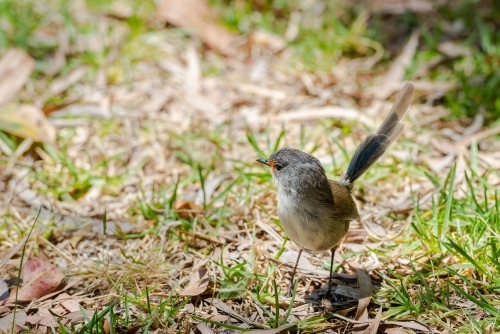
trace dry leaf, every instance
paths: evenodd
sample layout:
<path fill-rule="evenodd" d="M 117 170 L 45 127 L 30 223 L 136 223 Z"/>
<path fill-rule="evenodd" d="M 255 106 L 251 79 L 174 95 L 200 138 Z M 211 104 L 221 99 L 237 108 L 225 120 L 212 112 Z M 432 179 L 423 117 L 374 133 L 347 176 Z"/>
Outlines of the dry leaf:
<path fill-rule="evenodd" d="M 123 334 L 134 334 L 138 332 L 142 327 L 142 325 L 136 325 L 123 332 Z"/>
<path fill-rule="evenodd" d="M 21 277 L 23 280 L 23 286 L 19 290 L 17 298 L 17 301 L 28 302 L 52 292 L 60 285 L 65 276 L 55 265 L 53 265 L 47 260 L 41 257 L 36 257 L 27 261 L 23 267 L 21 273 Z M 9 299 L 11 302 L 16 300 L 15 288 L 13 293 Z"/>
<path fill-rule="evenodd" d="M 75 323 L 81 321 L 85 319 L 91 319 L 94 315 L 95 311 L 91 310 L 84 310 L 84 315 L 82 312 L 82 308 L 81 310 L 69 313 L 69 314 L 64 315 L 64 318 L 68 320 L 67 324 L 68 323 Z"/>
<path fill-rule="evenodd" d="M 200 334 L 212 334 L 214 333 L 205 323 L 201 322 L 197 325 L 198 330 L 202 333 Z"/>
<path fill-rule="evenodd" d="M 384 325 L 400 326 L 401 327 L 410 329 L 418 331 L 433 333 L 440 333 L 437 331 L 433 331 L 431 328 L 421 324 L 415 321 L 386 321 L 385 320 Z"/>
<path fill-rule="evenodd" d="M 358 306 L 355 318 L 357 321 L 361 317 L 367 308 L 370 303 L 372 294 L 372 285 L 370 276 L 367 272 L 361 265 L 354 261 L 349 261 L 348 264 L 350 267 L 356 271 L 358 282 L 358 291 L 359 297 Z"/>
<path fill-rule="evenodd" d="M 191 219 L 195 217 L 197 213 L 202 211 L 202 208 L 193 202 L 191 201 L 184 200 L 180 200 L 175 202 L 173 206 L 174 210 L 178 213 L 179 217 L 186 219 Z"/>
<path fill-rule="evenodd" d="M 80 310 L 80 306 L 79 302 L 73 299 L 69 299 L 71 300 L 65 300 L 61 302 L 61 306 L 65 307 L 64 308 L 70 312 L 75 312 Z"/>
<path fill-rule="evenodd" d="M 364 334 L 377 334 L 381 319 L 382 311 L 382 307 L 380 307 L 375 319 L 371 320 L 368 326 L 363 333 Z"/>
<path fill-rule="evenodd" d="M 37 314 L 35 315 L 29 315 L 27 318 L 26 322 L 32 325 L 51 326 L 58 326 L 57 321 L 55 320 L 53 315 L 47 314 Z"/>
<path fill-rule="evenodd" d="M 56 307 L 55 307 L 47 309 L 50 314 L 56 317 L 60 317 L 67 312 L 66 311 L 64 308 L 63 308 L 59 306 Z"/>
<path fill-rule="evenodd" d="M 58 295 L 55 299 L 55 302 L 60 302 L 60 305 L 69 312 L 75 312 L 80 310 L 80 306 L 79 302 L 66 292 L 62 292 L 62 293 Z"/>
<path fill-rule="evenodd" d="M 0 315 L 4 315 L 8 313 L 10 313 L 11 309 L 10 307 L 4 306 L 0 306 Z"/>
<path fill-rule="evenodd" d="M 362 323 L 357 323 L 353 325 L 352 332 L 354 334 L 359 334 L 364 333 L 365 329 L 367 329 L 369 325 L 369 318 L 367 309 L 366 308 L 360 318 L 358 319 L 357 320 Z"/>
<path fill-rule="evenodd" d="M 50 299 L 55 296 L 69 289 L 78 283 L 81 280 L 75 279 L 71 279 L 63 288 L 59 290 L 48 294 L 38 299 L 37 302 L 42 302 L 42 301 Z"/>
<path fill-rule="evenodd" d="M 227 314 L 234 318 L 239 320 L 251 326 L 256 327 L 262 329 L 267 329 L 267 325 L 265 325 L 247 318 L 241 315 L 221 300 L 219 299 L 212 299 L 211 301 L 212 305 L 222 312 Z M 282 331 L 285 328 L 281 328 Z"/>
<path fill-rule="evenodd" d="M 373 87 L 372 91 L 376 99 L 381 100 L 385 100 L 395 92 L 398 91 L 403 84 L 404 80 L 405 70 L 409 67 L 417 49 L 420 33 L 417 29 L 411 36 L 400 55 L 395 59 L 390 68 L 379 81 L 381 83 Z"/>
<path fill-rule="evenodd" d="M 106 334 L 110 333 L 110 322 L 106 319 L 105 318 L 103 325 L 103 329 Z"/>
<path fill-rule="evenodd" d="M 51 84 L 49 88 L 49 93 L 52 95 L 58 95 L 62 93 L 81 79 L 89 69 L 89 66 L 84 65 L 74 69 L 66 75 L 55 80 Z"/>
<path fill-rule="evenodd" d="M 407 334 L 408 332 L 403 329 L 402 329 L 398 327 L 393 327 L 395 328 L 389 328 L 385 329 L 384 334 Z"/>
<path fill-rule="evenodd" d="M 28 316 L 26 322 L 32 325 L 51 326 L 57 326 L 57 322 L 56 317 L 52 314 L 58 314 L 58 312 L 54 312 L 55 308 L 50 310 L 42 308 L 40 309 L 38 314 Z M 59 320 L 64 324 L 67 325 L 71 323 L 75 323 L 83 321 L 85 319 L 89 319 L 93 317 L 94 311 L 85 310 L 85 314 L 82 314 L 81 310 L 79 310 L 62 316 L 58 316 Z"/>
<path fill-rule="evenodd" d="M 281 262 L 285 263 L 289 263 L 293 265 L 297 262 L 298 252 L 293 250 L 285 250 L 281 255 L 279 259 Z M 316 267 L 310 263 L 310 261 L 304 256 L 300 256 L 298 264 L 297 269 L 307 271 L 316 269 Z"/>
<path fill-rule="evenodd" d="M 287 44 L 285 40 L 279 36 L 270 32 L 263 30 L 256 30 L 250 35 L 249 40 L 250 45 L 253 46 L 265 47 L 275 53 L 279 52 L 286 48 Z"/>
<path fill-rule="evenodd" d="M 14 313 L 12 312 L 1 318 L 0 319 L 0 333 L 11 333 L 12 331 L 12 326 L 14 320 L 16 325 L 13 333 L 17 333 L 23 330 L 24 330 L 28 329 L 25 327 L 27 316 L 26 312 L 22 311 L 23 310 L 18 310 L 15 314 L 15 320 L 14 317 Z"/>
<path fill-rule="evenodd" d="M 178 295 L 185 296 L 197 296 L 203 293 L 207 289 L 209 281 L 208 275 L 208 269 L 205 267 L 201 267 L 192 273 L 188 284 Z"/>
<path fill-rule="evenodd" d="M 56 132 L 55 128 L 47 119 L 44 113 L 38 108 L 32 105 L 20 104 L 10 104 L 0 108 L 0 130 L 16 135 L 23 138 L 28 138 L 38 142 L 46 142 L 55 146 L 56 138 Z"/>
<path fill-rule="evenodd" d="M 157 14 L 160 19 L 164 20 L 173 25 L 184 28 L 191 29 L 198 35 L 200 39 L 210 47 L 216 49 L 222 53 L 227 54 L 231 45 L 235 39 L 235 35 L 231 32 L 217 23 L 217 18 L 205 0 L 186 0 L 182 1 L 174 0 L 162 0 L 158 2 Z"/>
<path fill-rule="evenodd" d="M 7 283 L 2 279 L 0 279 L 0 302 L 6 300 L 9 296 L 9 289 Z"/>
<path fill-rule="evenodd" d="M 0 60 L 0 106 L 12 100 L 16 93 L 22 88 L 29 77 L 34 67 L 35 62 L 24 50 L 13 48 L 8 51 Z"/>

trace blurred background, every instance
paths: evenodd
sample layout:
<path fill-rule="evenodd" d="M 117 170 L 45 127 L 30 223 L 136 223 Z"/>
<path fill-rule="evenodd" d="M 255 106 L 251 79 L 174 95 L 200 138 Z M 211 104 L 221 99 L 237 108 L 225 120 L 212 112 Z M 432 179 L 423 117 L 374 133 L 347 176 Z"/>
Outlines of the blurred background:
<path fill-rule="evenodd" d="M 167 60 L 178 55 L 177 45 L 190 41 L 208 61 L 202 64 L 202 74 L 216 77 L 220 71 L 229 71 L 241 65 L 251 79 L 267 76 L 267 67 L 280 67 L 288 72 L 305 73 L 315 85 L 318 80 L 322 86 L 334 86 L 349 93 L 351 84 L 363 87 L 375 84 L 374 79 L 380 75 L 402 51 L 411 34 L 416 34 L 416 41 L 404 67 L 406 78 L 422 82 L 420 86 L 426 103 L 444 105 L 457 117 L 470 117 L 482 112 L 490 119 L 498 118 L 500 80 L 497 68 L 499 64 L 499 7 L 496 1 L 394 0 L 356 1 L 265 1 L 224 1 L 220 0 L 158 1 L 77 0 L 73 1 L 18 1 L 4 0 L 0 5 L 0 50 L 2 54 L 12 47 L 22 48 L 36 61 L 32 84 L 32 93 L 47 96 L 39 102 L 46 115 L 68 102 L 68 94 L 75 94 L 71 99 L 84 98 L 83 94 L 60 88 L 53 94 L 47 94 L 48 84 L 83 66 L 89 66 L 72 77 L 74 83 L 95 81 L 115 85 L 136 80 L 133 73 L 140 63 Z M 21 100 L 33 99 L 28 95 L 21 96 Z"/>

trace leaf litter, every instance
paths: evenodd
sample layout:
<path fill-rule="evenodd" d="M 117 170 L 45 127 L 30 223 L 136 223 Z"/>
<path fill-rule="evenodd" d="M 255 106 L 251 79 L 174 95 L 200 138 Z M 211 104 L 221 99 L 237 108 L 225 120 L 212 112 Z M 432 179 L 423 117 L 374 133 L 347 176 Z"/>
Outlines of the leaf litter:
<path fill-rule="evenodd" d="M 249 287 L 259 280 L 254 275 L 266 275 L 269 285 L 275 278 L 279 290 L 286 291 L 292 260 L 285 256 L 275 259 L 284 242 L 283 233 L 273 221 L 277 215 L 275 195 L 269 178 L 251 182 L 250 191 L 242 182 L 229 187 L 238 177 L 234 167 L 244 171 L 245 178 L 263 172 L 251 164 L 258 155 L 244 139 L 249 131 L 258 134 L 257 143 L 268 154 L 282 127 L 287 128 L 281 143 L 311 150 L 333 171 L 331 164 L 347 164 L 340 149 L 331 147 L 332 138 L 339 138 L 342 148 L 351 152 L 366 132 L 380 122 L 387 100 L 400 85 L 417 47 L 418 32 L 414 34 L 388 72 L 379 79 L 382 85 L 373 88 L 377 101 L 358 88 L 368 84 L 365 79 L 336 72 L 335 84 L 321 78 L 280 71 L 280 65 L 288 60 L 282 42 L 261 32 L 248 41 L 248 48 L 270 49 L 265 60 L 250 54 L 250 62 L 242 62 L 238 53 L 221 61 L 211 52 L 192 46 L 186 50 L 184 42 L 166 30 L 152 32 L 141 46 L 161 52 L 161 60 L 146 59 L 128 74 L 130 81 L 119 76 L 117 55 L 110 56 L 101 69 L 98 89 L 86 75 L 87 67 L 77 67 L 66 76 L 54 81 L 41 101 L 63 93 L 74 109 L 71 116 L 80 122 L 59 125 L 57 134 L 65 143 L 66 162 L 49 149 L 41 149 L 45 155 L 41 160 L 30 151 L 24 152 L 10 174 L 0 181 L 2 203 L 8 203 L 3 212 L 15 217 L 21 229 L 26 228 L 33 217 L 33 208 L 43 205 L 44 226 L 54 224 L 49 243 L 28 243 L 28 252 L 41 254 L 63 268 L 65 273 L 82 278 L 67 290 L 68 296 L 58 291 L 37 302 L 39 313 L 19 317 L 21 327 L 27 323 L 48 326 L 53 324 L 54 314 L 70 322 L 85 319 L 78 307 L 98 310 L 117 293 L 110 278 L 132 282 L 123 288 L 127 293 L 140 295 L 149 285 L 153 305 L 160 302 L 181 282 L 188 282 L 184 289 L 177 289 L 189 302 L 175 318 L 182 326 L 208 333 L 227 321 L 240 329 L 261 328 L 260 332 L 278 332 L 289 329 L 288 324 L 275 329 L 266 329 L 271 319 L 284 320 L 287 310 L 296 327 L 326 311 L 349 315 L 352 321 L 335 317 L 330 326 L 358 326 L 356 321 L 367 323 L 359 333 L 404 328 L 422 332 L 433 330 L 414 321 L 386 321 L 380 318 L 380 308 L 370 304 L 372 291 L 380 288 L 380 279 L 372 269 L 385 270 L 375 250 L 381 245 L 376 243 L 347 263 L 339 262 L 339 272 L 333 275 L 335 300 L 321 305 L 328 271 L 321 269 L 329 254 L 305 254 L 297 294 L 293 301 L 280 295 L 276 305 L 273 293 L 259 301 L 248 298 L 222 300 L 206 296 L 207 292 L 217 295 L 217 279 L 232 281 L 244 280 Z M 499 145 L 489 138 L 498 133 L 497 129 L 478 131 L 462 137 L 465 129 L 458 124 L 442 122 L 447 113 L 439 109 L 414 103 L 410 111 L 409 124 L 426 119 L 430 127 L 409 126 L 404 135 L 405 139 L 428 149 L 411 151 L 409 159 L 431 166 L 441 159 L 435 172 L 442 176 L 450 169 L 456 155 L 470 160 L 469 144 L 480 142 L 485 145 L 484 152 L 495 152 Z M 404 199 L 406 204 L 401 211 L 411 210 L 412 196 L 435 196 L 433 183 L 423 175 L 404 171 L 404 163 L 390 152 L 382 161 L 389 161 L 402 171 L 400 185 L 380 180 L 361 181 L 363 190 L 360 214 L 381 231 L 404 231 L 408 225 L 405 219 L 388 218 L 385 204 Z M 164 0 L 158 13 L 161 19 L 172 24 L 193 29 L 202 41 L 218 52 L 224 53 L 235 38 L 220 27 L 201 1 L 201 12 L 181 22 L 182 15 L 172 18 L 167 10 L 179 4 Z M 58 38 L 60 63 L 64 54 L 112 47 L 119 51 L 123 34 L 118 33 L 105 39 L 97 35 L 88 40 L 78 39 L 67 46 L 64 36 Z M 27 274 L 19 293 L 26 284 L 23 299 L 32 300 L 52 290 L 56 282 L 62 280 L 58 267 L 46 263 L 47 272 L 54 274 L 46 290 Z M 176 184 L 176 193 L 169 189 L 176 218 L 160 227 L 158 222 L 167 217 L 169 206 L 154 207 L 156 190 Z M 349 136 L 338 136 L 325 121 L 332 119 L 353 126 Z M 75 188 L 79 180 L 61 171 L 67 169 L 83 174 L 100 187 Z M 500 157 L 479 153 L 478 172 L 483 172 Z M 228 269 L 241 263 L 250 263 L 249 277 L 234 277 Z M 372 239 L 354 223 L 349 238 L 359 243 Z M 18 230 L 12 230 L 8 241 L 1 249 L 3 255 L 23 237 Z M 37 139 L 48 144 L 56 136 L 37 122 L 35 128 L 46 136 Z M 409 270 L 396 252 L 389 264 L 397 271 Z M 206 217 L 218 213 L 227 222 L 218 227 Z M 204 66 L 219 66 L 221 75 L 214 77 L 206 74 Z M 106 117 L 87 122 L 88 107 Z M 210 172 L 209 177 L 200 180 L 196 169 L 200 164 Z M 15 269 L 11 255 L 5 263 L 2 275 Z M 213 256 L 225 269 L 212 262 L 201 268 L 195 266 Z M 10 101 L 20 88 L 1 91 Z M 49 124 L 69 116 L 62 113 L 46 119 Z M 189 315 L 195 315 L 220 324 L 196 322 Z M 193 232 L 183 230 L 186 222 L 194 225 Z M 66 189 L 56 196 L 46 189 Z M 137 319 L 142 311 L 138 308 L 130 308 Z M 114 177 L 119 186 L 101 180 Z M 62 250 L 74 261 L 68 261 L 57 250 Z M 338 86 L 355 88 L 350 94 Z M 92 166 L 105 165 L 106 173 Z M 465 180 L 456 178 L 457 185 L 465 185 Z M 34 172 L 56 177 L 37 177 Z M 359 105 L 351 96 L 362 97 Z M 157 227 L 155 234 L 143 232 Z M 308 140 L 300 142 L 305 130 Z M 19 132 L 20 137 L 35 137 Z M 137 203 L 143 204 L 138 215 Z M 403 149 L 395 144 L 394 152 Z M 227 196 L 217 197 L 228 189 Z M 82 91 L 88 94 L 80 101 Z M 210 140 L 197 140 L 197 135 Z M 445 128 L 449 136 L 441 136 Z M 202 207 L 212 201 L 212 207 Z M 73 131 L 84 135 L 72 136 Z M 188 152 L 190 156 L 175 155 Z M 318 131 L 326 125 L 327 131 Z"/>

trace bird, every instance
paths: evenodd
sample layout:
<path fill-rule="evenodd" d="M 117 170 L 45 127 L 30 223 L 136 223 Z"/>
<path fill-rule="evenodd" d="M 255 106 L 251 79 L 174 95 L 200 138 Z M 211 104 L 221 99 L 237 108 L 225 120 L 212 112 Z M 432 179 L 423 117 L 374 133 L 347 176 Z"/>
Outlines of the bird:
<path fill-rule="evenodd" d="M 292 274 L 288 292 L 290 296 L 300 257 L 304 249 L 317 252 L 331 250 L 330 272 L 327 295 L 330 297 L 333 262 L 335 251 L 347 233 L 351 221 L 360 221 L 358 210 L 352 195 L 353 183 L 360 178 L 363 173 L 381 157 L 391 143 L 395 141 L 402 132 L 404 128 L 402 121 L 414 97 L 415 85 L 411 82 L 407 82 L 399 92 L 393 106 L 381 125 L 376 132 L 368 135 L 357 148 L 351 159 L 347 169 L 338 181 L 328 179 L 324 168 L 318 159 L 312 155 L 294 148 L 284 147 L 271 154 L 269 158 L 258 158 L 257 162 L 269 166 L 277 189 L 278 209 L 279 219 L 286 235 L 300 248 Z"/>

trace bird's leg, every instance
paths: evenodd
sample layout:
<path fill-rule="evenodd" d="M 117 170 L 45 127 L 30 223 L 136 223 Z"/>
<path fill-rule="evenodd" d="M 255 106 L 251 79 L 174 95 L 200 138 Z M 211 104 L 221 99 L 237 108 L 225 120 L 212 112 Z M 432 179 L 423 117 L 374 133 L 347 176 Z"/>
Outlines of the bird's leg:
<path fill-rule="evenodd" d="M 293 270 L 291 277 L 291 282 L 288 288 L 288 290 L 287 295 L 290 296 L 292 295 L 292 291 L 295 285 L 294 278 L 299 261 L 301 254 L 303 250 L 302 247 L 299 251 L 297 258 L 296 263 Z"/>
<path fill-rule="evenodd" d="M 328 284 L 327 297 L 327 298 L 331 298 L 330 297 L 332 278 L 333 268 L 334 258 L 335 252 L 337 248 L 337 246 L 336 246 L 331 249 L 331 255 L 330 268 Z"/>

